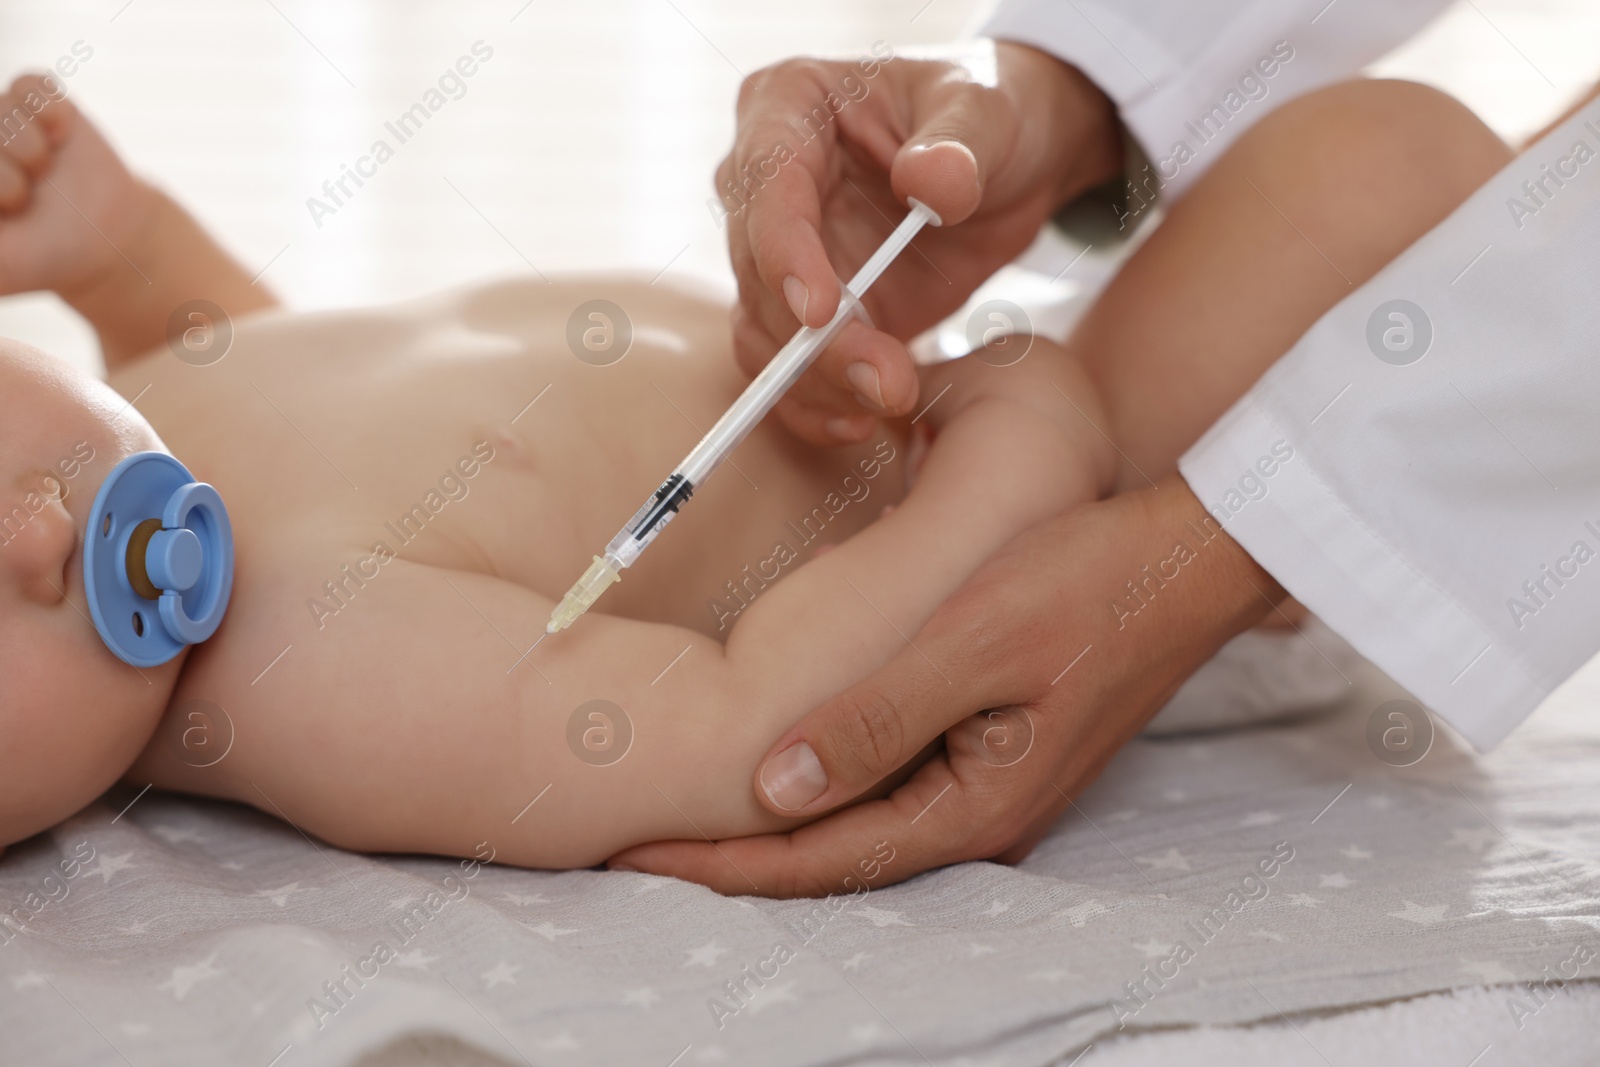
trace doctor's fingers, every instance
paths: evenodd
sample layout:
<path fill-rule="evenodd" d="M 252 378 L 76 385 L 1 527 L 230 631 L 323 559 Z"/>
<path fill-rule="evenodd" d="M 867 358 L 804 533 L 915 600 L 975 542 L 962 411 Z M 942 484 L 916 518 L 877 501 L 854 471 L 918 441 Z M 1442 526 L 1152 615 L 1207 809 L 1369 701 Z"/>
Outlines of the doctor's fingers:
<path fill-rule="evenodd" d="M 895 338 L 859 323 L 847 324 L 832 345 L 817 357 L 817 363 L 783 396 L 776 409 L 779 418 L 798 437 L 815 445 L 828 446 L 865 441 L 874 433 L 880 416 L 905 415 L 915 404 L 920 382 L 906 347 Z M 741 368 L 754 377 L 789 338 L 778 340 L 767 335 L 738 307 L 733 311 L 733 339 L 735 354 Z M 850 366 L 867 362 L 888 368 L 884 373 L 873 370 L 876 382 L 857 388 Z M 877 388 L 883 404 L 860 397 L 864 389 Z"/>
<path fill-rule="evenodd" d="M 965 62 L 893 59 L 876 65 L 868 75 L 863 64 L 799 59 L 768 68 L 742 94 L 735 148 L 718 172 L 718 189 L 728 212 L 730 247 L 737 271 L 748 256 L 760 288 L 741 272 L 741 298 L 749 312 L 774 336 L 787 331 L 781 309 L 808 325 L 822 326 L 838 306 L 837 270 L 852 269 L 856 264 L 831 262 L 843 252 L 864 259 L 883 237 L 884 213 L 859 190 L 829 198 L 848 169 L 877 173 L 877 179 L 858 176 L 870 189 L 890 184 L 901 214 L 909 197 L 923 201 L 949 225 L 962 221 L 978 207 L 986 173 L 1010 156 L 1018 125 L 1010 100 Z M 849 250 L 825 245 L 842 241 L 853 246 Z"/>
<path fill-rule="evenodd" d="M 813 59 L 792 59 L 759 72 L 741 88 L 734 147 L 716 171 L 716 192 L 727 223 L 730 254 L 739 277 L 742 303 L 773 334 L 781 333 L 782 311 L 787 310 L 797 321 L 817 327 L 826 323 L 837 306 L 840 289 L 821 239 L 823 198 L 841 171 L 837 142 L 839 128 L 826 105 L 849 64 Z M 819 110 L 828 122 L 808 122 Z"/>
<path fill-rule="evenodd" d="M 1049 687 L 1044 665 L 1053 627 L 1038 605 L 1018 603 L 1029 592 L 1018 583 L 1042 587 L 1049 583 L 1019 571 L 1009 545 L 944 602 L 903 649 L 875 673 L 824 702 L 778 739 L 756 772 L 757 799 L 775 814 L 813 815 L 854 800 L 916 755 L 927 743 L 983 710 L 1027 703 Z"/>
<path fill-rule="evenodd" d="M 726 894 L 777 897 L 833 897 L 858 894 L 902 881 L 937 866 L 995 856 L 1018 840 L 1031 821 L 1042 783 L 1033 778 L 1048 775 L 1042 760 L 1027 769 L 995 766 L 968 753 L 936 756 L 887 797 L 854 805 L 790 832 L 715 842 L 661 842 L 637 846 L 611 859 L 611 867 L 668 875 L 700 883 Z"/>

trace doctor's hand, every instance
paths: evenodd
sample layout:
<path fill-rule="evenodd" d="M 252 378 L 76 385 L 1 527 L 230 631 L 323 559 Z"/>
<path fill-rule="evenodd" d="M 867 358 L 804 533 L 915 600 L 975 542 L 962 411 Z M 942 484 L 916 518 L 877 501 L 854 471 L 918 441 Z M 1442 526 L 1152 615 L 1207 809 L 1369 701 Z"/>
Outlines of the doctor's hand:
<path fill-rule="evenodd" d="M 840 282 L 864 262 L 905 214 L 910 196 L 923 201 L 943 219 L 942 228 L 927 227 L 869 292 L 864 302 L 877 329 L 853 322 L 777 407 L 790 429 L 815 444 L 854 442 L 870 437 L 877 416 L 909 414 L 917 399 L 917 378 L 903 343 L 957 309 L 985 279 L 1025 249 L 1047 219 L 1078 193 L 1115 175 L 1122 162 L 1122 144 L 1111 101 L 1075 69 L 1034 48 L 1007 42 L 976 41 L 942 59 L 870 58 L 861 61 L 789 60 L 754 74 L 740 91 L 736 143 L 715 177 L 739 291 L 733 326 L 735 356 L 745 373 L 756 374 L 800 326 L 826 325 L 839 304 Z"/>
<path fill-rule="evenodd" d="M 1017 863 L 1045 835 L 1061 813 L 1185 680 L 1227 640 L 1261 619 L 1286 594 L 1210 517 L 1182 480 L 1173 474 L 1156 487 L 1076 508 L 1020 535 L 976 573 L 885 668 L 815 710 L 774 744 L 754 780 L 758 800 L 775 813 L 804 816 L 833 812 L 795 831 L 716 842 L 661 842 L 638 846 L 613 858 L 610 864 L 699 882 L 725 893 L 785 897 L 858 891 L 899 881 L 940 865 L 983 858 Z M 857 801 L 943 734 L 944 746 L 885 797 Z M 1129 581 L 1144 589 L 1142 601 L 1129 592 Z"/>

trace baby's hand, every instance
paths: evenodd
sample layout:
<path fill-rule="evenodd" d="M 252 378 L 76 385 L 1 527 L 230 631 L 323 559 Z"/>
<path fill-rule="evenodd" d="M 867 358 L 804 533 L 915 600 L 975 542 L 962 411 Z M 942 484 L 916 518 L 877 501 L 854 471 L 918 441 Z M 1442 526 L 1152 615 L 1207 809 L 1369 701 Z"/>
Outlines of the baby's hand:
<path fill-rule="evenodd" d="M 49 289 L 68 296 L 89 288 L 113 271 L 137 269 L 125 256 L 136 234 L 149 218 L 155 199 L 152 189 L 134 177 L 95 127 L 66 98 L 62 82 L 49 75 L 23 75 L 0 98 L 0 294 Z"/>

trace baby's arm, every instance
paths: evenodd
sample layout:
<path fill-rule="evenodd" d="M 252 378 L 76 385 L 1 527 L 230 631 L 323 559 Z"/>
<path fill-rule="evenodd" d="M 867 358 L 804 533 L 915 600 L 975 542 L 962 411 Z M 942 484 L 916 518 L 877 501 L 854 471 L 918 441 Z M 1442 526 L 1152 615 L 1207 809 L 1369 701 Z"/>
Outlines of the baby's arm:
<path fill-rule="evenodd" d="M 57 79 L 30 74 L 18 79 L 0 98 L 0 112 L 10 124 L 0 151 L 0 294 L 52 289 L 87 319 L 98 333 L 108 369 L 165 343 L 168 319 L 179 306 L 197 299 L 211 301 L 232 317 L 275 305 L 276 300 L 264 286 L 252 284 L 250 276 L 172 199 L 131 174 L 106 140 L 68 98 Z"/>

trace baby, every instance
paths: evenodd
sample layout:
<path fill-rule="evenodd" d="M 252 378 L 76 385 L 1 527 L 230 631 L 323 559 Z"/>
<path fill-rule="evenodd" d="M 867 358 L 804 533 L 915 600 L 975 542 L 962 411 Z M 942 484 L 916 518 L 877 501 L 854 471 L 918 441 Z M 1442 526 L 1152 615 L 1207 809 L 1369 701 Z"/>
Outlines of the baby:
<path fill-rule="evenodd" d="M 794 826 L 755 803 L 750 776 L 765 748 L 810 707 L 886 662 L 984 559 L 1029 525 L 1110 489 L 1114 454 L 1095 427 L 1100 409 L 1080 368 L 1039 342 L 1025 360 L 967 358 L 926 370 L 924 426 L 935 433 L 908 494 L 912 427 L 896 423 L 862 446 L 821 453 L 799 445 L 770 420 L 755 431 L 603 602 L 569 630 L 539 641 L 556 599 L 745 385 L 730 356 L 726 310 L 686 292 L 613 278 L 563 284 L 515 280 L 381 310 L 287 314 L 173 201 L 129 173 L 98 132 L 49 79 L 22 78 L 2 105 L 30 119 L 0 152 L 0 290 L 54 289 L 99 332 L 109 381 L 93 381 L 26 345 L 0 341 L 0 786 L 0 845 L 17 841 L 76 811 L 117 780 L 241 801 L 346 849 L 471 855 L 486 841 L 500 861 L 543 868 L 592 865 L 636 843 L 679 837 L 727 838 Z M 166 450 L 221 493 L 234 527 L 236 574 L 228 615 L 214 637 L 156 668 L 135 669 L 111 654 L 89 621 L 81 564 L 86 517 L 104 476 L 127 454 Z M 210 329 L 195 300 L 223 308 L 235 331 L 223 358 L 191 356 L 181 332 Z M 626 310 L 632 341 L 623 353 L 618 315 L 583 307 L 598 299 Z"/>
<path fill-rule="evenodd" d="M 22 78 L 0 108 L 25 120 L 0 148 L 0 293 L 51 288 L 87 318 L 101 338 L 109 381 L 95 382 L 20 344 L 0 343 L 0 845 L 19 840 L 71 814 L 117 780 L 242 801 L 343 848 L 479 856 L 539 868 L 593 865 L 635 844 L 677 838 L 716 840 L 795 826 L 755 800 L 760 787 L 782 808 L 786 782 L 751 780 L 766 749 L 810 708 L 886 663 L 983 562 L 1022 530 L 1076 504 L 1171 473 L 1181 452 L 1325 311 L 1435 224 L 1509 157 L 1509 150 L 1458 103 L 1422 86 L 1364 81 L 1308 93 L 1267 115 L 1206 170 L 1094 303 L 1062 349 L 1038 338 L 1019 360 L 1010 342 L 922 371 L 923 409 L 860 445 L 821 453 L 763 423 L 602 602 L 569 630 L 540 640 L 555 600 L 745 386 L 730 357 L 726 310 L 689 293 L 616 279 L 505 282 L 382 310 L 287 314 L 171 200 L 130 174 L 54 82 Z M 95 491 L 125 455 L 165 449 L 219 491 L 231 513 L 237 557 L 231 608 L 214 637 L 156 668 L 135 669 L 112 655 L 89 621 L 80 559 Z M 933 432 L 909 492 L 913 433 Z M 231 347 L 220 342 L 212 304 L 232 319 Z M 892 270 L 937 274 L 908 254 Z"/>

